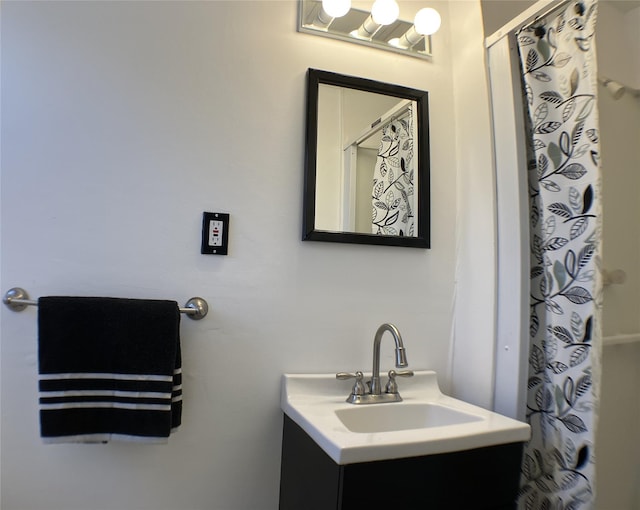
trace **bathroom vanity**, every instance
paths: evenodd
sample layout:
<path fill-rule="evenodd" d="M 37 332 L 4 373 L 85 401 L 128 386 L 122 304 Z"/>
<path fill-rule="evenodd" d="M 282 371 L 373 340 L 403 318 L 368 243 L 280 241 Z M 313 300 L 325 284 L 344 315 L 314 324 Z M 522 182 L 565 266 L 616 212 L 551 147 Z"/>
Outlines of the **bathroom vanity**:
<path fill-rule="evenodd" d="M 421 371 L 401 384 L 402 402 L 367 405 L 356 405 L 345 402 L 350 385 L 336 379 L 334 374 L 286 374 L 283 378 L 282 405 L 284 416 L 280 489 L 280 510 L 350 510 L 391 508 L 453 510 L 514 509 L 516 499 L 524 441 L 529 440 L 530 430 L 528 425 L 444 395 L 439 391 L 435 372 Z"/>
<path fill-rule="evenodd" d="M 332 460 L 303 429 L 285 415 L 284 421 L 280 491 L 280 510 L 338 510 L 389 509 L 481 510 L 485 509 L 500 510 L 514 509 L 519 480 L 522 443 L 513 443 L 457 452 L 341 465 Z"/>

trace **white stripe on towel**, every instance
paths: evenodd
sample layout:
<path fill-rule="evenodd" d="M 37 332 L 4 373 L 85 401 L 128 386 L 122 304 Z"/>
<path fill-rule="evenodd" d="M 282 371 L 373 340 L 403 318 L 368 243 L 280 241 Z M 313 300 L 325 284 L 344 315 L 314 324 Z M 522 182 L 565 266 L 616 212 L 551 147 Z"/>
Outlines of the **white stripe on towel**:
<path fill-rule="evenodd" d="M 173 376 L 156 375 L 148 374 L 133 374 L 111 373 L 62 373 L 42 374 L 38 375 L 40 380 L 55 380 L 78 379 L 107 379 L 122 380 L 145 381 L 173 382 Z"/>
<path fill-rule="evenodd" d="M 49 404 L 43 403 L 40 404 L 40 409 L 44 411 L 51 410 L 71 409 L 80 408 L 90 409 L 91 408 L 110 408 L 136 410 L 146 410 L 171 411 L 171 404 L 142 404 L 113 402 L 70 402 L 68 403 L 53 403 Z"/>
<path fill-rule="evenodd" d="M 38 394 L 40 398 L 76 397 L 91 396 L 108 396 L 119 397 L 142 398 L 150 398 L 167 399 L 171 397 L 171 392 L 140 392 L 132 391 L 110 390 L 70 390 L 66 391 L 42 391 Z"/>

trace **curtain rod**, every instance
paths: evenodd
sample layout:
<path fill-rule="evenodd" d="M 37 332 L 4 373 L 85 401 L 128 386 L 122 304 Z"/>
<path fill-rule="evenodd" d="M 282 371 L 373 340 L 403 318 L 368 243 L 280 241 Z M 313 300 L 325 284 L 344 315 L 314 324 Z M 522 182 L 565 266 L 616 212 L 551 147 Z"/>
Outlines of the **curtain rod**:
<path fill-rule="evenodd" d="M 359 145 L 379 131 L 386 125 L 388 121 L 393 120 L 398 118 L 411 108 L 412 104 L 411 100 L 406 99 L 397 104 L 374 121 L 349 143 L 345 145 L 343 151 L 353 145 Z"/>
<path fill-rule="evenodd" d="M 9 308 L 14 311 L 22 311 L 28 306 L 38 306 L 38 300 L 31 300 L 27 292 L 23 288 L 15 287 L 7 291 L 3 299 L 3 303 Z M 180 313 L 186 314 L 190 319 L 199 320 L 205 317 L 208 312 L 208 303 L 203 298 L 197 297 L 193 297 L 186 302 L 185 306 L 179 309 Z"/>
<path fill-rule="evenodd" d="M 571 3 L 574 0 L 540 0 L 514 18 L 497 31 L 485 39 L 485 47 L 489 48 L 503 38 L 513 32 L 517 32 L 528 26 L 538 20 L 545 17 L 559 9 Z"/>

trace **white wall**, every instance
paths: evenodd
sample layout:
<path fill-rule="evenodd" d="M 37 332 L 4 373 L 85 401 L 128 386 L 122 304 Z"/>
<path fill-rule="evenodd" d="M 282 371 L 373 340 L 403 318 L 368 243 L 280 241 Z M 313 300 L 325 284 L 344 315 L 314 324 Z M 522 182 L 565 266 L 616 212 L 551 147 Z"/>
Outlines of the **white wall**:
<path fill-rule="evenodd" d="M 640 509 L 640 442 L 638 438 L 640 427 L 640 400 L 637 389 L 640 385 L 640 343 L 608 345 L 603 349 L 601 395 L 596 442 L 596 509 Z"/>
<path fill-rule="evenodd" d="M 456 251 L 457 271 L 455 330 L 452 357 L 453 392 L 460 397 L 488 408 L 494 407 L 493 390 L 495 365 L 496 229 L 495 218 L 496 186 L 492 160 L 493 156 L 490 124 L 489 97 L 482 24 L 482 13 L 479 3 L 453 1 L 450 5 L 451 27 L 450 44 L 454 55 L 453 66 L 456 122 L 456 152 L 458 177 Z"/>
<path fill-rule="evenodd" d="M 605 337 L 627 334 L 640 334 L 640 221 L 640 174 L 638 170 L 640 166 L 640 100 L 627 93 L 616 102 L 608 93 L 604 87 L 600 86 L 598 99 L 601 140 L 601 159 L 603 182 L 603 267 L 609 271 L 621 269 L 626 273 L 624 284 L 615 284 L 605 287 L 603 293 L 603 333 Z"/>
<path fill-rule="evenodd" d="M 323 171 L 316 171 L 316 182 L 315 227 L 320 230 L 339 231 L 342 224 L 342 209 L 334 204 L 340 204 L 342 199 L 340 192 L 342 180 L 342 160 L 343 156 L 337 148 L 342 144 L 341 121 L 343 114 L 341 107 L 343 93 L 340 88 L 329 85 L 323 84 L 318 87 L 318 103 L 323 108 L 318 108 L 317 127 L 317 149 L 316 162 L 317 168 Z"/>
<path fill-rule="evenodd" d="M 637 144 L 640 139 L 640 99 L 627 92 L 618 100 L 614 100 L 604 87 L 600 85 L 598 102 L 601 137 L 601 159 L 603 179 L 603 266 L 608 270 L 623 269 L 627 276 L 623 285 L 612 285 L 604 288 L 603 333 L 605 337 L 625 334 L 640 334 L 640 225 L 637 220 L 640 216 L 640 149 Z M 638 19 L 640 7 L 624 13 L 605 3 L 599 6 L 599 15 L 596 35 L 597 43 L 599 74 L 632 87 L 640 87 L 640 82 L 636 85 L 633 80 L 635 75 L 640 73 L 640 60 L 634 58 L 634 46 L 630 45 L 631 31 L 625 31 L 625 20 Z M 640 50 L 640 34 L 635 26 L 635 39 Z"/>
<path fill-rule="evenodd" d="M 2 261 L 0 290 L 22 285 L 34 296 L 61 294 L 185 299 L 198 294 L 208 299 L 210 316 L 198 323 L 183 318 L 184 415 L 182 428 L 166 446 L 110 445 L 41 445 L 38 435 L 36 311 L 32 308 L 19 314 L 2 307 L 2 510 L 264 510 L 277 508 L 282 417 L 279 408 L 280 375 L 284 372 L 330 372 L 370 368 L 372 337 L 379 323 L 393 321 L 403 334 L 411 367 L 437 369 L 445 391 L 455 385 L 449 373 L 453 312 L 456 240 L 457 226 L 457 175 L 474 169 L 457 164 L 455 114 L 473 124 L 474 113 L 454 109 L 454 56 L 450 39 L 448 3 L 434 2 L 446 22 L 433 40 L 435 57 L 429 62 L 296 32 L 295 1 L 220 2 L 4 2 L 2 8 Z M 300 242 L 306 70 L 308 66 L 426 89 L 430 91 L 431 149 L 432 250 L 426 250 Z M 204 256 L 199 253 L 201 213 L 206 210 L 231 213 L 229 256 Z M 491 352 L 483 353 L 468 377 L 463 374 L 464 362 L 457 364 L 471 400 L 486 401 L 486 387 L 473 384 L 491 377 Z M 455 351 L 486 346 L 492 332 L 480 330 L 474 338 L 462 336 Z M 391 367 L 391 347 L 383 347 L 383 367 Z M 487 209 L 490 198 L 476 197 L 472 204 Z M 386 306 L 371 307 L 372 295 Z M 480 9 L 475 1 L 467 2 L 473 13 Z M 493 306 L 481 301 L 477 309 Z"/>
<path fill-rule="evenodd" d="M 640 33 L 638 30 L 638 26 L 640 26 L 640 6 L 638 6 L 633 9 L 629 10 L 625 15 L 623 23 L 625 36 L 628 43 L 628 48 L 624 55 L 632 62 L 640 63 Z M 630 66 L 632 70 L 632 77 L 629 85 L 636 89 L 640 89 L 640 66 L 636 65 L 634 66 Z"/>
<path fill-rule="evenodd" d="M 615 101 L 601 84 L 598 90 L 603 208 L 603 267 L 608 270 L 623 269 L 627 275 L 624 284 L 611 285 L 603 289 L 603 325 L 604 347 L 602 357 L 602 376 L 599 420 L 596 440 L 597 470 L 596 508 L 640 508 L 640 443 L 637 438 L 640 427 L 640 397 L 637 390 L 640 384 L 640 301 L 640 175 L 640 99 L 628 93 Z M 596 34 L 599 74 L 636 88 L 640 87 L 640 35 L 637 30 L 640 12 L 640 7 L 624 13 L 605 3 L 601 3 Z M 629 341 L 635 338 L 636 343 L 618 344 L 614 342 Z"/>
<path fill-rule="evenodd" d="M 619 81 L 636 89 L 640 89 L 640 70 L 636 64 L 640 59 L 640 33 L 638 29 L 640 22 L 640 7 L 624 11 L 619 9 L 615 5 L 602 1 L 598 5 L 597 37 L 597 49 L 599 56 L 607 54 L 608 58 L 598 58 L 598 66 L 600 75 Z"/>

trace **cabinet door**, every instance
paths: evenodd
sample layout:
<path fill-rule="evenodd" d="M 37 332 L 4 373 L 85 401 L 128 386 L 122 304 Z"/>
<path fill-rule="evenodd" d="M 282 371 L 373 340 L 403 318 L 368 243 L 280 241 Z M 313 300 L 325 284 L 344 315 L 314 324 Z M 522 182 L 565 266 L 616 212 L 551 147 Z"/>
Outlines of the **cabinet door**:
<path fill-rule="evenodd" d="M 338 508 L 341 471 L 340 466 L 335 463 L 301 428 L 285 415 L 284 419 L 280 487 L 280 510 L 332 510 Z"/>
<path fill-rule="evenodd" d="M 341 510 L 359 510 L 363 508 L 397 508 L 421 510 L 499 510 L 514 509 L 519 479 L 522 444 L 516 443 L 460 452 L 356 464 L 343 466 L 342 505 Z"/>
<path fill-rule="evenodd" d="M 453 453 L 343 465 L 336 464 L 301 428 L 285 415 L 284 419 L 280 492 L 280 510 L 350 510 L 399 508 L 405 510 L 514 510 L 519 480 L 523 444 L 515 443 Z"/>

